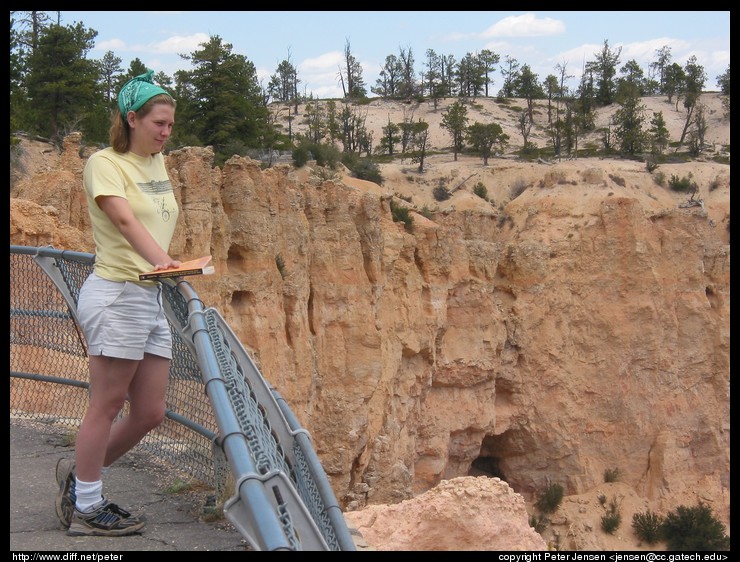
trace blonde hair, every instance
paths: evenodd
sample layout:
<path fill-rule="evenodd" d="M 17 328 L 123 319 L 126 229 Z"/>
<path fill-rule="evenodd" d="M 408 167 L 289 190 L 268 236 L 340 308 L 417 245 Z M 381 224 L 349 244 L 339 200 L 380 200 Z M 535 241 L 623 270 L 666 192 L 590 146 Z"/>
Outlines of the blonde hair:
<path fill-rule="evenodd" d="M 131 143 L 130 136 L 130 129 L 126 117 L 121 115 L 117 106 L 112 112 L 111 117 L 111 123 L 109 131 L 109 141 L 110 145 L 116 152 L 121 153 L 128 152 Z M 176 102 L 172 97 L 166 94 L 158 94 L 149 99 L 136 113 L 137 117 L 142 118 L 146 116 L 153 108 L 157 104 L 166 104 L 176 109 Z"/>

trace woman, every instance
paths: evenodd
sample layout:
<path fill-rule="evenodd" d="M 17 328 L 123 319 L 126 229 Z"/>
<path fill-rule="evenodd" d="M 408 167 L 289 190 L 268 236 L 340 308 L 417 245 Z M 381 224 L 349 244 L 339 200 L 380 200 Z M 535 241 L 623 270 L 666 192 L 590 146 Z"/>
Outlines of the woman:
<path fill-rule="evenodd" d="M 120 536 L 139 532 L 144 525 L 144 520 L 104 498 L 102 478 L 110 465 L 136 445 L 150 431 L 163 421 L 172 344 L 169 326 L 163 312 L 161 286 L 155 281 L 139 282 L 138 275 L 148 270 L 178 267 L 181 263 L 167 254 L 179 212 L 161 152 L 172 131 L 176 104 L 169 93 L 152 82 L 153 70 L 126 82 L 118 96 L 118 111 L 114 112 L 110 129 L 110 147 L 92 154 L 84 168 L 83 179 L 96 249 L 95 269 L 80 288 L 77 315 L 88 344 L 90 387 L 88 409 L 77 434 L 74 459 L 59 459 L 55 473 L 59 486 L 56 502 L 57 514 L 71 536 L 91 535 Z M 116 419 L 127 398 L 129 402 L 129 415 Z"/>

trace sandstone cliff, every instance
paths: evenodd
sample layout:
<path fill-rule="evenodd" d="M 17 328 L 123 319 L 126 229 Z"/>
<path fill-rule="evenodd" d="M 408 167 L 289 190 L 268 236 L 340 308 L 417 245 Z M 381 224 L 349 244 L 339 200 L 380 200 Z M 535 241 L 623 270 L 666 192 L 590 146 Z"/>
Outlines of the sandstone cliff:
<path fill-rule="evenodd" d="M 167 161 L 183 213 L 171 253 L 187 258 L 211 252 L 218 274 L 191 281 L 205 302 L 218 308 L 309 432 L 338 498 L 348 511 L 407 501 L 461 475 L 497 476 L 530 502 L 552 481 L 563 485 L 567 495 L 592 494 L 604 481 L 604 470 L 618 468 L 621 483 L 645 505 L 662 512 L 701 500 L 709 503 L 729 530 L 730 475 L 729 400 L 730 328 L 729 166 L 704 162 L 664 166 L 665 175 L 692 173 L 700 187 L 701 206 L 683 207 L 687 197 L 658 186 L 639 162 L 584 160 L 549 165 L 491 161 L 490 172 L 499 179 L 506 167 L 531 186 L 519 196 L 498 206 L 439 207 L 429 218 L 415 212 L 412 232 L 392 220 L 389 202 L 400 186 L 371 186 L 344 176 L 327 182 L 285 165 L 263 170 L 257 161 L 235 156 L 219 170 L 208 148 L 187 148 L 170 153 Z M 93 251 L 80 179 L 84 158 L 79 136 L 69 136 L 63 152 L 48 167 L 17 177 L 10 192 L 11 243 Z M 552 526 L 564 548 L 609 548 L 577 539 L 578 511 L 563 510 Z M 623 513 L 626 528 L 633 514 Z"/>

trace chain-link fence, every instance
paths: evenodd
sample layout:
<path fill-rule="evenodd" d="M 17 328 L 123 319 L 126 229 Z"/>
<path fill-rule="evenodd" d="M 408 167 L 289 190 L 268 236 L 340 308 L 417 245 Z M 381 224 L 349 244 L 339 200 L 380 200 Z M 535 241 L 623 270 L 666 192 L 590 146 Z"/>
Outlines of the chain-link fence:
<path fill-rule="evenodd" d="M 356 550 L 327 478 L 313 450 L 310 439 L 279 394 L 266 382 L 238 340 L 216 309 L 205 308 L 190 284 L 180 279 L 163 281 L 165 307 L 173 338 L 173 357 L 166 399 L 167 414 L 164 422 L 144 438 L 137 448 L 145 450 L 222 492 L 235 492 L 225 505 L 226 514 L 256 550 Z M 78 291 L 94 266 L 94 255 L 47 248 L 10 246 L 10 415 L 68 427 L 71 433 L 77 430 L 86 410 L 88 382 L 86 343 L 75 318 Z"/>

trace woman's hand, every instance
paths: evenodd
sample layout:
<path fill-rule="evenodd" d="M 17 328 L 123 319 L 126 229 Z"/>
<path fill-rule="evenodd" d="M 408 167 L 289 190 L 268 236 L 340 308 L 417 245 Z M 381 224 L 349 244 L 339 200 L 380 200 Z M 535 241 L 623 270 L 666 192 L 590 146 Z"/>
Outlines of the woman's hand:
<path fill-rule="evenodd" d="M 169 259 L 169 260 L 162 263 L 155 264 L 154 270 L 157 271 L 176 268 L 180 267 L 181 264 L 180 260 Z"/>

